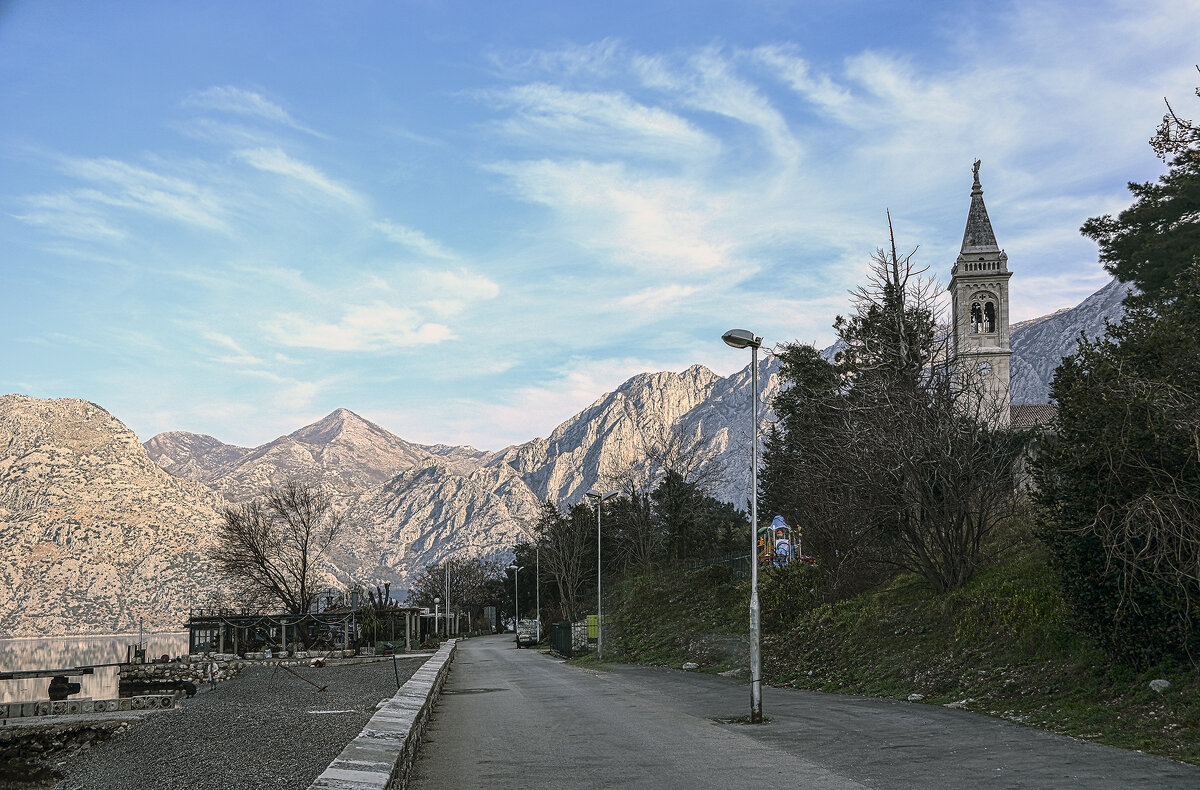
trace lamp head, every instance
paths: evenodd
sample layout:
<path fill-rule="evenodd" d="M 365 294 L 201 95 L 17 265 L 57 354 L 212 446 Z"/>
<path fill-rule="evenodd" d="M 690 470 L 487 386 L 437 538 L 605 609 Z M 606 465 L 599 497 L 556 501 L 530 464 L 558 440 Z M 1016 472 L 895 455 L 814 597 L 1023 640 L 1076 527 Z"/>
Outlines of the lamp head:
<path fill-rule="evenodd" d="M 601 493 L 598 489 L 592 488 L 585 493 L 585 496 L 602 501 L 606 501 L 616 495 L 616 491 Z"/>
<path fill-rule="evenodd" d="M 722 335 L 722 340 L 728 345 L 735 348 L 746 348 L 750 347 L 757 348 L 761 346 L 762 338 L 756 337 L 754 333 L 748 330 L 742 329 L 731 329 Z"/>

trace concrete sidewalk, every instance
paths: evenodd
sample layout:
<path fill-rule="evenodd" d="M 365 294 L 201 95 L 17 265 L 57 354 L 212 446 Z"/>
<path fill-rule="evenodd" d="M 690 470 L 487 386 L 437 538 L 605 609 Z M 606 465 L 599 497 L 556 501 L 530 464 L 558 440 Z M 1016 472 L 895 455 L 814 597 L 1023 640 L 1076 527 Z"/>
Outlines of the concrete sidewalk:
<path fill-rule="evenodd" d="M 764 709 L 770 721 L 762 725 L 730 724 L 749 711 L 749 685 L 722 677 L 656 668 L 615 665 L 603 671 L 577 669 L 535 651 L 516 650 L 510 638 L 473 639 L 463 644 L 413 770 L 413 788 L 653 787 L 658 789 L 718 787 L 955 790 L 962 788 L 1200 788 L 1200 768 L 1059 736 L 964 711 L 897 701 L 765 688 Z"/>

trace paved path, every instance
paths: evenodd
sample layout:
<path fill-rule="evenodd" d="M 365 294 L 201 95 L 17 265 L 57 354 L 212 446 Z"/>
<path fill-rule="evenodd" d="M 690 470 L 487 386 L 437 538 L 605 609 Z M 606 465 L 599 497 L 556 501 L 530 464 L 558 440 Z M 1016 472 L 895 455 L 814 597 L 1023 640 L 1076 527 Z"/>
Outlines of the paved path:
<path fill-rule="evenodd" d="M 653 668 L 620 666 L 601 672 L 577 669 L 533 650 L 516 650 L 510 637 L 498 636 L 462 641 L 446 686 L 430 722 L 409 786 L 418 790 L 441 788 L 550 788 L 651 787 L 661 790 L 725 787 L 837 789 L 880 788 L 954 789 L 965 788 L 1200 788 L 1200 768 L 1059 736 L 968 712 L 903 702 L 769 688 L 764 691 L 765 726 L 719 723 L 749 712 L 748 685 L 721 677 Z"/>

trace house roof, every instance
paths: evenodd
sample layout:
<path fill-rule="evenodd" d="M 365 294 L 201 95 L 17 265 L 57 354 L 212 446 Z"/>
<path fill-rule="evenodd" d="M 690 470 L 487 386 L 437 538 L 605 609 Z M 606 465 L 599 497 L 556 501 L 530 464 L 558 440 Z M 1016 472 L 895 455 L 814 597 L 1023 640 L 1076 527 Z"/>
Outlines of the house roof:
<path fill-rule="evenodd" d="M 1046 425 L 1052 422 L 1057 413 L 1057 404 L 1051 403 L 1037 403 L 1035 404 L 1011 404 L 1010 409 L 1010 426 L 1015 429 L 1024 429 Z"/>

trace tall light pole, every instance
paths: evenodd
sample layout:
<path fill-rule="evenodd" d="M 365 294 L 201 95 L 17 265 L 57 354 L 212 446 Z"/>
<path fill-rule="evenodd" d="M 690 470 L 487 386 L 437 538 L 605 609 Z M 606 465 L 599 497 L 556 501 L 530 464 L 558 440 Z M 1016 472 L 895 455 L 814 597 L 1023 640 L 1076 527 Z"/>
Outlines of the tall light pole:
<path fill-rule="evenodd" d="M 743 349 L 749 347 L 752 352 L 752 410 L 753 432 L 752 457 L 751 526 L 750 532 L 751 548 L 750 558 L 751 572 L 750 627 L 751 723 L 762 723 L 761 627 L 758 591 L 757 514 L 758 433 L 759 429 L 758 406 L 757 353 L 763 340 L 750 331 L 742 329 L 731 329 L 722 336 L 722 340 L 731 347 Z"/>
<path fill-rule="evenodd" d="M 435 596 L 435 620 L 433 633 L 435 638 L 440 634 L 440 597 Z"/>
<path fill-rule="evenodd" d="M 601 604 L 601 506 L 603 502 L 616 495 L 616 491 L 602 492 L 594 488 L 584 494 L 595 503 L 597 512 L 597 658 L 602 660 L 602 627 Z"/>
<path fill-rule="evenodd" d="M 445 562 L 445 587 L 447 606 L 447 613 L 446 634 L 448 638 L 451 635 L 450 630 L 449 620 L 451 609 L 450 578 L 450 566 L 449 557 Z"/>
<path fill-rule="evenodd" d="M 514 631 L 517 647 L 520 648 L 519 619 L 519 587 L 518 578 L 519 572 L 524 567 L 513 564 L 507 568 L 514 571 Z"/>
<path fill-rule="evenodd" d="M 541 640 L 540 601 L 540 542 L 536 535 L 523 527 L 522 530 L 533 541 L 535 548 L 535 584 L 536 590 L 535 597 L 536 603 L 537 637 L 539 644 Z"/>

